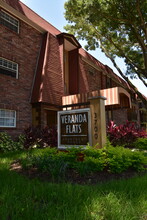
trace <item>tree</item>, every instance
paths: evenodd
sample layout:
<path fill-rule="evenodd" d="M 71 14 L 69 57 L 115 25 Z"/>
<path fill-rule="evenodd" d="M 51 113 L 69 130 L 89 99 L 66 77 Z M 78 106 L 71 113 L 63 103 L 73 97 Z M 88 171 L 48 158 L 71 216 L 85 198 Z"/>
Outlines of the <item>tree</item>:
<path fill-rule="evenodd" d="M 138 77 L 144 84 L 147 88 L 146 78 L 147 80 L 147 44 L 146 46 L 147 38 L 147 6 L 146 1 L 142 0 L 67 0 L 65 3 L 65 18 L 70 23 L 66 25 L 65 29 L 76 36 L 79 39 L 86 40 L 87 42 L 85 49 L 95 50 L 96 48 L 100 47 L 101 49 L 112 62 L 120 74 L 128 83 L 135 91 L 146 106 L 147 106 L 147 101 L 137 89 L 130 81 L 128 75 L 132 78 Z M 126 65 L 126 71 L 127 72 L 123 73 L 116 63 L 116 57 L 123 58 Z"/>

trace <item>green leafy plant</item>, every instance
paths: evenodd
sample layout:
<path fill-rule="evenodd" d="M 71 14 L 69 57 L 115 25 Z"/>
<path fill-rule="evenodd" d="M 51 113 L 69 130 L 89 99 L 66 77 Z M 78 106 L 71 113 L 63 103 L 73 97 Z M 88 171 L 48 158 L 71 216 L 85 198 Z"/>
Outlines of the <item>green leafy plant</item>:
<path fill-rule="evenodd" d="M 109 137 L 107 137 L 105 146 L 104 147 L 106 148 L 113 147 L 112 143 L 110 142 Z"/>
<path fill-rule="evenodd" d="M 78 173 L 82 176 L 84 176 L 88 174 L 91 174 L 96 172 L 101 171 L 104 169 L 105 165 L 105 158 L 97 158 L 90 156 L 86 156 L 83 162 L 80 162 L 76 163 L 74 167 Z"/>
<path fill-rule="evenodd" d="M 52 181 L 58 181 L 62 179 L 64 179 L 66 172 L 67 166 L 68 168 L 68 163 L 61 158 L 63 157 L 58 157 L 50 155 L 51 156 L 36 157 L 34 161 L 34 162 L 38 169 L 42 171 L 47 172 L 51 175 Z"/>
<path fill-rule="evenodd" d="M 147 150 L 147 138 L 139 138 L 134 142 L 133 147 L 139 149 Z"/>
<path fill-rule="evenodd" d="M 107 154 L 107 164 L 109 172 L 118 173 L 120 173 L 128 169 L 128 168 L 132 168 L 137 171 L 142 170 L 144 170 L 144 166 L 146 163 L 147 162 L 145 156 L 140 152 L 134 152 L 129 149 L 126 149 L 122 147 L 110 147 L 112 148 L 108 148 L 106 152 Z"/>
<path fill-rule="evenodd" d="M 45 150 L 45 152 L 37 155 L 32 155 L 28 154 L 28 157 L 22 161 L 23 166 L 27 168 L 35 166 L 40 170 L 44 172 L 48 172 L 51 176 L 53 181 L 56 180 L 66 179 L 66 173 L 71 169 L 77 173 L 82 176 L 90 175 L 97 172 L 105 170 L 105 171 L 113 173 L 122 173 L 130 168 L 137 171 L 144 170 L 144 166 L 147 162 L 146 158 L 142 152 L 134 152 L 129 149 L 117 146 L 118 147 L 111 147 L 100 149 L 95 149 L 89 148 L 84 150 L 80 148 L 73 149 L 69 148 L 68 150 L 64 151 L 60 151 L 55 148 L 50 148 Z M 82 155 L 82 160 L 79 160 L 79 155 Z"/>
<path fill-rule="evenodd" d="M 1 133 L 0 134 L 0 151 L 4 152 L 13 151 L 18 151 L 23 149 L 24 147 L 24 141 L 25 139 L 23 135 L 20 135 L 17 140 L 17 141 L 12 140 L 12 139 L 7 133 L 3 132 Z"/>
<path fill-rule="evenodd" d="M 144 154 L 138 151 L 134 151 L 136 152 L 131 152 L 131 154 L 130 158 L 132 162 L 132 166 L 131 164 L 132 168 L 133 168 L 138 171 L 141 171 L 145 169 L 144 166 L 145 165 L 147 165 L 147 157 L 144 156 Z"/>

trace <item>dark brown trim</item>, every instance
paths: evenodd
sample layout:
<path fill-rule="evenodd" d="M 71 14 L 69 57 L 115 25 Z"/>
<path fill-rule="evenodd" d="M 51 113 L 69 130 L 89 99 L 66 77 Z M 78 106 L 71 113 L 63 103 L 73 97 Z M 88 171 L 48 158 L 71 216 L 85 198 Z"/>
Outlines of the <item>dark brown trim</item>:
<path fill-rule="evenodd" d="M 58 108 L 63 108 L 60 106 L 55 104 L 44 102 L 31 102 L 32 105 L 43 105 L 52 106 Z"/>
<path fill-rule="evenodd" d="M 3 130 L 14 130 L 18 129 L 17 126 L 15 127 L 0 127 L 0 132 L 3 132 Z"/>
<path fill-rule="evenodd" d="M 75 104 L 63 105 L 59 107 L 63 108 L 74 107 L 79 106 L 90 105 L 90 102 L 85 102 L 83 103 L 79 103 Z"/>
<path fill-rule="evenodd" d="M 63 33 L 56 35 L 58 39 L 62 39 L 61 38 L 63 39 L 64 38 L 70 42 L 71 43 L 78 48 L 81 48 L 81 45 L 80 44 L 75 37 L 71 34 L 65 33 L 63 31 Z"/>

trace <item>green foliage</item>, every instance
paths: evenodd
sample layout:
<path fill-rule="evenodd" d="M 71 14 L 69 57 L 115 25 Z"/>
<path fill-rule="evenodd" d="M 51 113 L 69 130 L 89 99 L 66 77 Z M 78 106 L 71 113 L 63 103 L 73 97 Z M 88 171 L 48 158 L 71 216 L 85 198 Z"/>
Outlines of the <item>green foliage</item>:
<path fill-rule="evenodd" d="M 106 49 L 115 56 L 115 55 L 126 58 L 126 63 L 128 67 L 130 73 L 131 69 L 134 74 L 134 65 L 137 65 L 139 69 L 145 68 L 144 63 L 143 55 L 141 52 L 145 43 L 145 29 L 146 11 L 147 7 L 144 1 L 138 1 L 138 3 L 132 0 L 128 1 L 114 0 L 107 0 L 109 1 L 101 0 L 102 1 L 96 0 L 67 0 L 65 4 L 65 17 L 71 24 L 66 26 L 66 29 L 74 34 L 77 34 L 80 39 L 87 39 L 87 48 L 91 49 L 95 49 L 95 47 L 99 46 L 99 40 L 101 40 Z M 142 41 L 142 45 L 138 38 L 139 36 Z M 133 63 L 128 62 L 132 61 Z"/>
<path fill-rule="evenodd" d="M 33 161 L 36 167 L 40 170 L 44 172 L 48 172 L 51 175 L 52 181 L 57 181 L 64 178 L 64 174 L 65 175 L 68 164 L 68 163 L 64 161 L 62 157 L 58 157 L 54 155 L 52 156 L 53 155 L 48 156 L 44 155 L 43 157 L 37 157 L 33 159 Z"/>
<path fill-rule="evenodd" d="M 55 148 L 47 148 L 47 149 L 45 152 L 45 153 L 40 152 L 40 153 L 36 155 L 28 154 L 27 159 L 23 159 L 22 162 L 21 161 L 23 167 L 27 169 L 31 167 L 37 167 L 40 171 L 47 172 L 51 175 L 52 181 L 60 181 L 61 179 L 65 179 L 66 172 L 67 168 L 72 167 L 77 158 L 77 156 L 74 150 L 72 148 L 70 152 L 65 152 L 59 151 Z"/>
<path fill-rule="evenodd" d="M 106 148 L 113 147 L 112 143 L 110 141 L 108 135 L 107 137 L 105 147 Z"/>
<path fill-rule="evenodd" d="M 75 163 L 74 167 L 77 172 L 82 176 L 86 176 L 86 175 L 101 171 L 104 169 L 105 165 L 105 158 L 101 158 L 103 157 L 99 158 L 90 156 L 85 156 L 84 161 L 79 162 Z"/>
<path fill-rule="evenodd" d="M 147 150 L 147 138 L 139 138 L 134 142 L 133 147 L 139 149 Z"/>
<path fill-rule="evenodd" d="M 137 171 L 144 170 L 144 165 L 147 163 L 146 158 L 141 152 L 134 152 L 128 149 L 121 147 L 110 147 L 103 149 L 90 149 L 81 150 L 81 148 L 72 149 L 68 149 L 68 151 L 59 151 L 56 149 L 48 149 L 44 154 L 32 155 L 28 155 L 27 159 L 22 160 L 22 165 L 26 168 L 35 166 L 39 169 L 44 172 L 48 172 L 51 176 L 53 181 L 56 180 L 66 179 L 66 172 L 70 169 L 74 170 L 82 176 L 89 175 L 101 171 L 106 170 L 113 173 L 120 173 L 130 168 Z"/>
<path fill-rule="evenodd" d="M 22 135 L 19 136 L 17 141 L 13 141 L 11 137 L 6 133 L 5 132 L 1 132 L 0 135 L 0 151 L 4 152 L 13 151 L 18 151 L 23 149 L 24 147 L 24 136 Z"/>
<path fill-rule="evenodd" d="M 121 75 L 128 81 L 127 75 L 129 74 L 131 78 L 136 78 L 137 75 L 146 85 L 145 80 L 147 76 L 147 62 L 146 35 L 147 5 L 145 1 L 141 0 L 137 1 L 131 0 L 106 0 L 67 0 L 65 4 L 65 17 L 69 24 L 65 28 L 68 32 L 74 35 L 81 40 L 86 40 L 87 44 L 85 47 L 87 49 L 94 50 L 99 47 L 114 64 L 113 60 L 117 57 L 123 58 L 127 68 L 126 73 L 121 72 Z M 146 103 L 141 94 L 137 93 L 142 99 Z"/>
<path fill-rule="evenodd" d="M 133 151 L 130 158 L 132 162 L 132 166 L 135 170 L 140 171 L 140 170 L 144 170 L 144 165 L 146 164 L 147 166 L 147 157 L 144 156 L 144 154 L 139 152 L 140 151 L 135 151 L 134 153 Z"/>
<path fill-rule="evenodd" d="M 111 172 L 116 173 L 120 173 L 128 169 L 128 168 L 132 168 L 138 171 L 140 170 L 144 170 L 144 166 L 146 163 L 147 162 L 145 156 L 140 152 L 134 152 L 128 149 L 126 149 L 122 147 L 115 147 L 117 148 L 112 147 L 110 148 L 108 148 L 106 154 L 107 152 L 107 162 L 108 170 Z"/>

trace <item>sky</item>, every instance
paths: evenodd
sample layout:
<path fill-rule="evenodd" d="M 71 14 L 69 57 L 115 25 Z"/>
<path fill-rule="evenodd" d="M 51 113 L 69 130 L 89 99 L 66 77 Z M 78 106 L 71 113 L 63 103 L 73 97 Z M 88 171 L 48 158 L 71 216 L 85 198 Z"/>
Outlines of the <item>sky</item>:
<path fill-rule="evenodd" d="M 67 22 L 64 17 L 64 4 L 66 0 L 22 0 L 21 1 L 38 14 L 62 32 L 67 32 L 64 30 L 64 26 L 68 23 Z M 113 69 L 114 72 L 119 75 L 117 72 L 117 71 L 111 62 L 105 55 L 105 54 L 100 51 L 100 49 L 98 49 L 94 51 L 88 51 L 88 52 L 101 62 L 104 64 L 108 65 L 109 67 Z M 141 93 L 147 97 L 147 89 L 140 80 L 137 80 L 133 79 L 132 83 L 136 86 Z M 125 71 L 125 66 L 121 59 L 117 59 L 117 63 L 119 67 L 120 67 L 122 71 Z M 80 40 L 80 44 L 84 47 L 85 42 L 81 42 Z"/>

